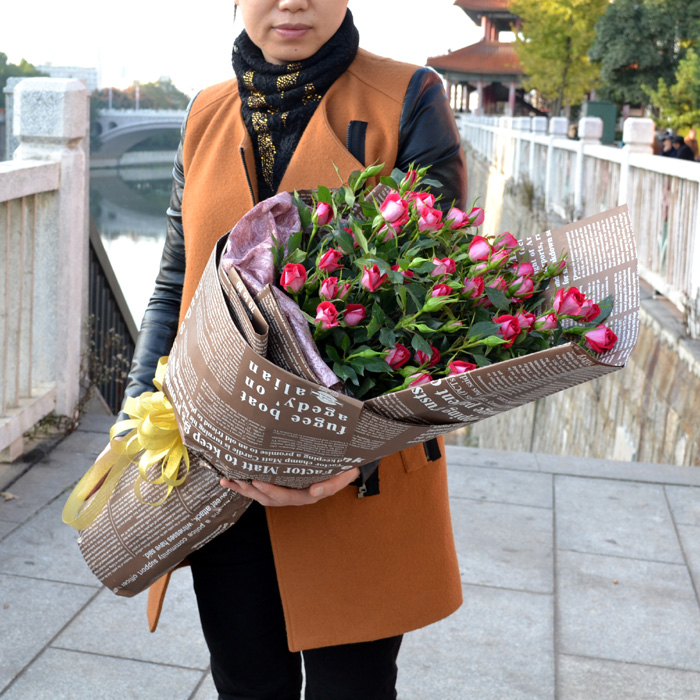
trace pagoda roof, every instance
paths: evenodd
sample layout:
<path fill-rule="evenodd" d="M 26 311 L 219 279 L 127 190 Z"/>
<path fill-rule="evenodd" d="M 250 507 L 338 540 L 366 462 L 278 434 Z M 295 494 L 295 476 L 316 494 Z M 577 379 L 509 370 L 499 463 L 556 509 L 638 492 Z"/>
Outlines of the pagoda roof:
<path fill-rule="evenodd" d="M 515 22 L 517 16 L 509 10 L 511 0 L 455 0 L 454 4 L 464 10 L 473 22 L 478 25 L 481 23 L 481 17 L 486 16 L 490 18 L 492 22 L 496 23 L 501 31 L 507 31 L 511 23 Z"/>
<path fill-rule="evenodd" d="M 519 76 L 523 74 L 513 44 L 508 42 L 487 41 L 483 40 L 474 44 L 441 56 L 428 58 L 427 65 L 442 73 L 461 74 L 462 77 L 476 79 L 480 76 Z"/>

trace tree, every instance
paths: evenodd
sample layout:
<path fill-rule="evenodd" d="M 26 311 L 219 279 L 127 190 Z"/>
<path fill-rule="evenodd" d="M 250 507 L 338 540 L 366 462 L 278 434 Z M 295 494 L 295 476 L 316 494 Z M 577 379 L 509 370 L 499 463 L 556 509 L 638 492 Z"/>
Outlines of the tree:
<path fill-rule="evenodd" d="M 116 109 L 133 109 L 136 105 L 136 88 L 139 88 L 139 107 L 145 109 L 185 109 L 189 103 L 190 97 L 178 90 L 169 78 L 163 77 L 157 81 L 144 84 L 138 82 L 124 90 L 112 88 L 112 107 Z M 103 108 L 109 107 L 109 88 L 104 88 L 97 92 L 98 107 Z"/>
<path fill-rule="evenodd" d="M 46 74 L 40 71 L 24 59 L 21 59 L 20 64 L 13 64 L 8 62 L 8 56 L 0 51 L 0 109 L 5 109 L 5 97 L 4 88 L 9 77 L 28 77 L 45 76 Z"/>
<path fill-rule="evenodd" d="M 683 0 L 617 0 L 610 4 L 596 26 L 596 38 L 590 53 L 591 59 L 600 62 L 601 76 L 601 95 L 619 104 L 643 105 L 649 103 L 648 89 L 656 87 L 660 78 L 667 84 L 673 83 L 675 73 L 688 48 L 696 42 L 700 29 L 700 3 Z"/>
<path fill-rule="evenodd" d="M 516 38 L 515 48 L 526 76 L 525 89 L 535 89 L 552 104 L 552 113 L 557 114 L 575 104 L 579 103 L 594 86 L 598 76 L 598 67 L 591 62 L 588 53 L 594 40 L 594 26 L 607 7 L 609 0 L 514 0 L 509 9 L 521 18 L 521 26 Z"/>
<path fill-rule="evenodd" d="M 657 90 L 645 89 L 651 100 L 660 110 L 660 121 L 662 125 L 675 129 L 700 125 L 700 56 L 692 49 L 688 49 L 685 57 L 679 63 L 674 83 L 669 86 L 663 78 L 659 78 Z"/>

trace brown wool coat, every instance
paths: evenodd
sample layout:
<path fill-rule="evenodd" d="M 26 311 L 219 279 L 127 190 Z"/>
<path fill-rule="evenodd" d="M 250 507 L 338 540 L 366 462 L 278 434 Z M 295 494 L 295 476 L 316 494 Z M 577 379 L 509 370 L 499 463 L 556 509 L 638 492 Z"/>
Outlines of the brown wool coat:
<path fill-rule="evenodd" d="M 360 499 L 352 486 L 314 505 L 266 509 L 287 630 L 289 647 L 292 651 L 389 637 L 432 623 L 454 612 L 463 600 L 451 526 L 444 458 L 428 464 L 421 444 L 384 459 L 379 466 L 381 494 Z M 251 174 L 256 173 L 251 142 L 242 119 L 235 80 L 204 90 L 195 101 L 188 119 L 183 151 L 186 182 L 182 205 L 187 265 L 182 310 L 186 310 L 215 242 L 253 205 L 242 158 Z M 400 118 L 404 96 L 415 67 L 384 59 L 361 50 L 350 68 L 333 84 L 315 112 L 302 137 L 279 188 L 280 191 L 340 185 L 334 165 L 343 178 L 363 167 L 343 146 L 349 120 L 367 121 L 366 163 L 386 163 L 386 173 L 390 173 L 396 160 Z M 167 579 L 153 585 L 149 612 L 158 614 Z"/>

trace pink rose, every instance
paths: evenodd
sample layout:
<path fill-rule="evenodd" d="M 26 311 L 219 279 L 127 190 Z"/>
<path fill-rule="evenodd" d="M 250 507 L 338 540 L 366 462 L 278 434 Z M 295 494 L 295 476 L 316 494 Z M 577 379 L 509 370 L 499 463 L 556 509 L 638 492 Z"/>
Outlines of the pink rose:
<path fill-rule="evenodd" d="M 356 326 L 364 320 L 367 314 L 364 306 L 360 304 L 348 304 L 344 314 L 344 320 L 346 325 L 350 327 Z"/>
<path fill-rule="evenodd" d="M 618 339 L 615 333 L 609 328 L 602 324 L 592 330 L 584 334 L 586 345 L 595 352 L 600 353 L 613 347 Z"/>
<path fill-rule="evenodd" d="M 518 243 L 516 239 L 508 232 L 504 232 L 494 240 L 494 249 L 498 250 L 505 249 L 513 249 L 518 247 Z"/>
<path fill-rule="evenodd" d="M 557 315 L 566 316 L 579 316 L 581 313 L 582 305 L 585 300 L 585 295 L 580 292 L 576 287 L 572 287 L 566 290 L 562 288 L 555 293 L 553 308 Z"/>
<path fill-rule="evenodd" d="M 524 263 L 519 263 L 513 266 L 513 271 L 514 275 L 518 277 L 533 276 L 535 273 L 533 265 L 529 262 L 522 262 Z"/>
<path fill-rule="evenodd" d="M 555 314 L 550 313 L 545 315 L 544 315 L 537 318 L 534 326 L 535 330 L 543 330 L 547 331 L 556 329 L 558 325 L 557 319 Z"/>
<path fill-rule="evenodd" d="M 327 300 L 332 299 L 336 297 L 338 293 L 338 277 L 327 277 L 322 283 L 320 289 L 320 296 Z"/>
<path fill-rule="evenodd" d="M 387 223 L 392 223 L 401 226 L 408 221 L 409 215 L 407 202 L 403 200 L 398 192 L 391 192 L 380 206 L 380 212 Z"/>
<path fill-rule="evenodd" d="M 395 347 L 387 353 L 384 359 L 391 368 L 391 369 L 395 370 L 400 368 L 407 363 L 410 358 L 410 352 L 406 347 L 399 343 L 397 343 Z"/>
<path fill-rule="evenodd" d="M 562 273 L 566 269 L 567 265 L 566 260 L 562 259 L 547 266 L 546 271 L 546 276 L 550 277 L 558 275 Z"/>
<path fill-rule="evenodd" d="M 485 218 L 485 214 L 483 209 L 479 207 L 473 207 L 468 216 L 469 220 L 469 225 L 474 227 L 478 227 L 482 225 Z"/>
<path fill-rule="evenodd" d="M 338 326 L 338 313 L 336 308 L 333 303 L 326 301 L 320 303 L 317 307 L 317 313 L 315 319 L 316 323 L 320 323 L 323 330 L 327 330 L 334 327 Z"/>
<path fill-rule="evenodd" d="M 426 373 L 419 373 L 411 375 L 410 377 L 412 380 L 408 386 L 418 386 L 426 384 L 432 382 L 432 377 L 429 373 L 425 372 Z"/>
<path fill-rule="evenodd" d="M 312 217 L 313 222 L 320 226 L 324 226 L 330 222 L 333 216 L 333 210 L 331 206 L 324 202 L 318 202 L 314 213 Z"/>
<path fill-rule="evenodd" d="M 307 274 L 304 265 L 288 263 L 284 268 L 280 280 L 281 286 L 288 292 L 298 293 L 305 283 L 307 279 Z"/>
<path fill-rule="evenodd" d="M 456 271 L 456 263 L 454 259 L 448 258 L 441 258 L 443 259 L 434 258 L 432 261 L 435 267 L 430 274 L 433 277 L 440 277 L 452 274 Z"/>
<path fill-rule="evenodd" d="M 468 253 L 469 258 L 473 262 L 486 261 L 491 253 L 492 247 L 485 237 L 476 235 L 469 246 Z"/>
<path fill-rule="evenodd" d="M 461 293 L 472 299 L 480 297 L 484 294 L 484 288 L 485 286 L 483 277 L 477 276 L 479 277 L 469 278 L 465 279 L 463 289 L 462 287 Z"/>
<path fill-rule="evenodd" d="M 400 182 L 401 187 L 410 187 L 414 186 L 417 180 L 418 174 L 416 170 L 410 169 L 406 174 L 402 181 Z"/>
<path fill-rule="evenodd" d="M 432 352 L 430 357 L 424 352 L 419 350 L 414 353 L 414 358 L 418 365 L 421 366 L 427 364 L 429 368 L 435 366 L 440 360 L 440 354 L 439 350 L 435 347 L 431 345 Z"/>
<path fill-rule="evenodd" d="M 428 231 L 434 231 L 439 229 L 442 224 L 441 220 L 443 215 L 442 211 L 426 205 L 420 214 L 420 217 L 418 223 L 419 231 L 423 232 Z"/>
<path fill-rule="evenodd" d="M 378 234 L 383 242 L 386 242 L 395 238 L 397 230 L 394 225 L 390 224 L 385 224 L 379 229 Z"/>
<path fill-rule="evenodd" d="M 491 269 L 497 269 L 502 267 L 509 261 L 510 257 L 510 252 L 504 249 L 499 250 L 494 250 L 490 258 L 488 267 Z"/>
<path fill-rule="evenodd" d="M 413 203 L 419 216 L 423 216 L 423 211 L 427 208 L 433 208 L 435 203 L 435 197 L 431 194 L 427 192 L 412 192 L 406 192 L 406 198 L 408 201 Z"/>
<path fill-rule="evenodd" d="M 508 288 L 508 281 L 501 275 L 500 275 L 490 282 L 488 286 L 493 287 L 501 291 L 506 291 Z"/>
<path fill-rule="evenodd" d="M 433 287 L 431 293 L 431 297 L 441 297 L 450 295 L 454 290 L 448 285 L 442 284 L 438 284 Z"/>
<path fill-rule="evenodd" d="M 338 264 L 339 260 L 343 257 L 343 253 L 340 250 L 330 249 L 321 256 L 318 265 L 318 269 L 328 272 L 333 272 L 338 269 L 344 267 Z"/>
<path fill-rule="evenodd" d="M 464 227 L 469 224 L 469 215 L 468 215 L 457 207 L 452 207 L 449 211 L 446 217 L 446 221 L 451 222 L 449 225 L 452 230 Z"/>
<path fill-rule="evenodd" d="M 363 266 L 363 272 L 361 280 L 361 285 L 371 292 L 375 292 L 387 279 L 387 274 L 382 275 L 377 265 L 375 264 L 369 269 Z"/>
<path fill-rule="evenodd" d="M 583 320 L 586 322 L 591 322 L 599 316 L 601 312 L 600 307 L 591 300 L 589 299 L 585 299 L 581 306 L 581 312 L 583 316 Z"/>
<path fill-rule="evenodd" d="M 414 277 L 414 272 L 410 270 L 402 270 L 399 266 L 398 264 L 391 266 L 391 270 L 394 271 L 398 272 L 404 276 L 404 277 L 409 279 Z"/>
<path fill-rule="evenodd" d="M 471 371 L 477 368 L 477 365 L 464 361 L 456 360 L 449 363 L 450 375 L 448 376 L 453 376 Z"/>
<path fill-rule="evenodd" d="M 350 283 L 346 283 L 338 287 L 338 292 L 337 297 L 340 299 L 344 299 L 352 288 L 352 286 Z"/>
<path fill-rule="evenodd" d="M 506 314 L 493 319 L 494 323 L 501 324 L 498 332 L 508 342 L 503 345 L 504 348 L 508 348 L 512 346 L 521 331 L 519 323 L 516 317 Z"/>
<path fill-rule="evenodd" d="M 516 298 L 525 299 L 531 298 L 534 293 L 534 283 L 532 277 L 526 276 L 528 277 L 519 277 L 510 284 L 508 288 L 509 293 Z"/>
<path fill-rule="evenodd" d="M 533 328 L 536 318 L 535 314 L 521 310 L 514 316 L 518 322 L 521 329 L 529 330 Z"/>

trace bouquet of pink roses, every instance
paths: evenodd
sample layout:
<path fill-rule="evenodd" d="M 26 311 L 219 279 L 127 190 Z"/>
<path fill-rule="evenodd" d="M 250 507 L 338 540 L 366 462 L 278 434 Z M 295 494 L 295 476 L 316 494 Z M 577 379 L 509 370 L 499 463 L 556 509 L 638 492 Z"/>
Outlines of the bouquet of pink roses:
<path fill-rule="evenodd" d="M 366 399 L 573 341 L 597 353 L 611 348 L 618 338 L 603 322 L 613 309 L 612 295 L 597 302 L 584 296 L 576 287 L 560 288 L 553 294 L 549 287 L 566 268 L 564 255 L 537 273 L 510 232 L 489 240 L 476 232 L 484 220 L 484 210 L 475 206 L 468 214 L 453 206 L 445 215 L 427 188 L 426 169 L 412 170 L 395 178 L 382 178 L 382 185 L 369 192 L 364 183 L 382 169 L 380 165 L 352 175 L 346 186 L 333 191 L 323 187 L 295 199 L 303 228 L 273 250 L 280 286 L 293 298 L 310 324 L 322 359 L 344 385 L 344 390 L 356 398 Z"/>

